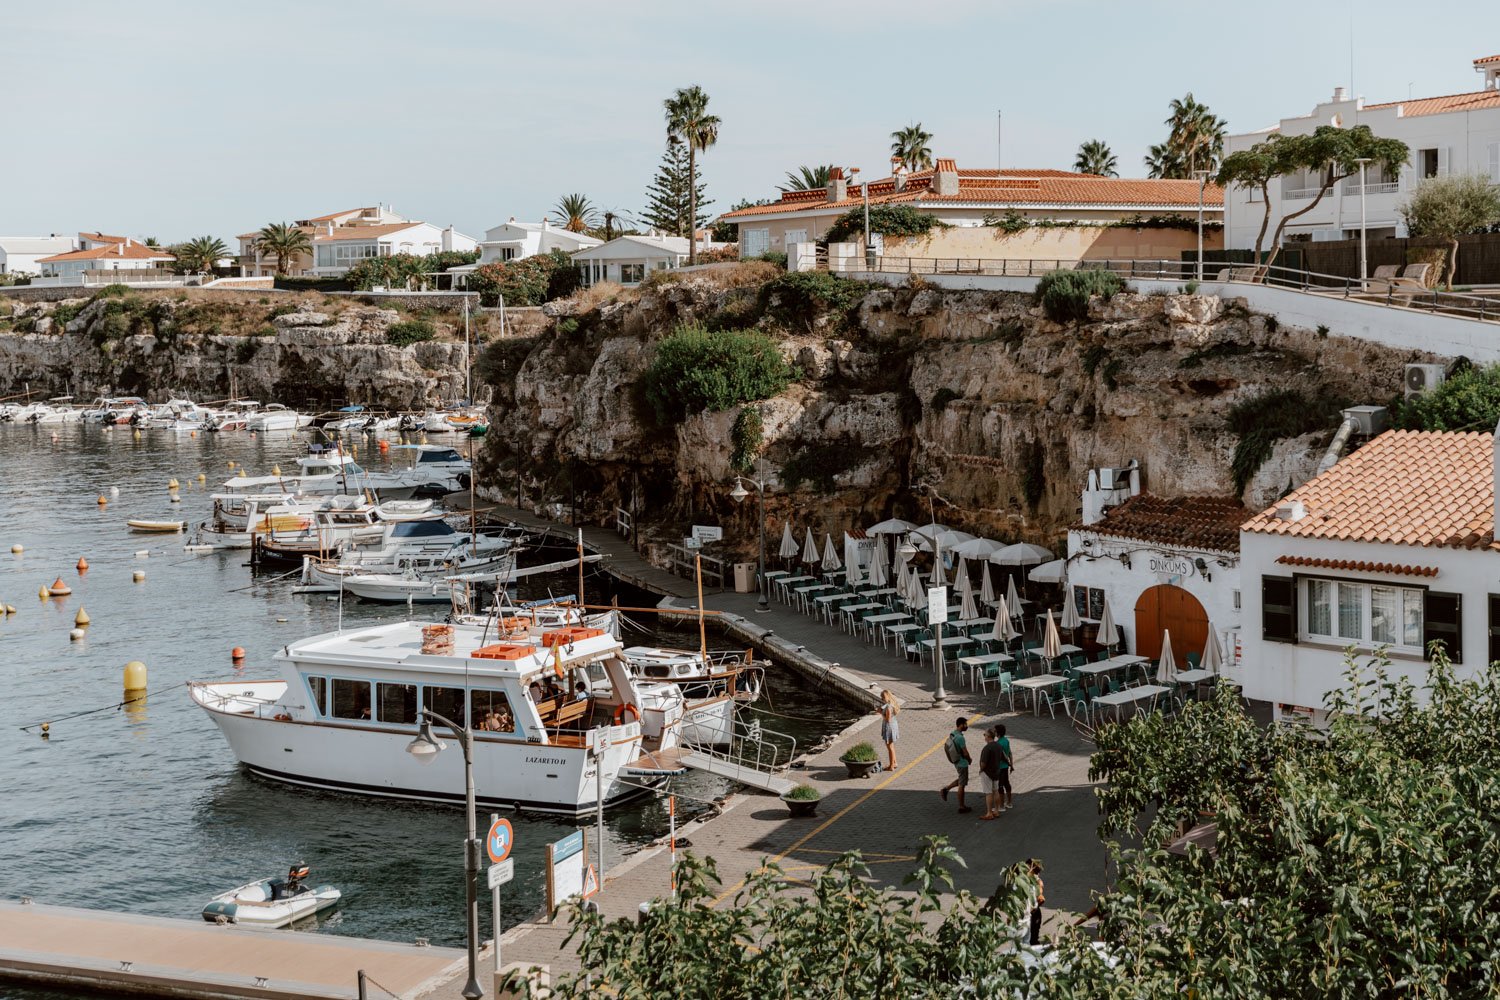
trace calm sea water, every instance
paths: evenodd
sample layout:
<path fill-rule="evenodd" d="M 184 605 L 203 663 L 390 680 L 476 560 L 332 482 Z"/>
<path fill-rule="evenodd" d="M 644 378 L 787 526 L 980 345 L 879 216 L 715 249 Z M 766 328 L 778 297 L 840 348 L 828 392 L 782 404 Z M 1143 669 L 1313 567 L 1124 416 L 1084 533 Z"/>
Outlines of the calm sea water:
<path fill-rule="evenodd" d="M 134 535 L 124 527 L 128 518 L 197 520 L 207 516 L 212 486 L 231 474 L 230 461 L 256 474 L 291 465 L 304 446 L 295 436 L 178 434 L 71 426 L 54 429 L 0 424 L 0 601 L 18 608 L 0 626 L 0 897 L 33 896 L 38 902 L 194 918 L 210 895 L 301 861 L 345 893 L 342 908 L 319 922 L 317 932 L 458 945 L 463 938 L 462 810 L 292 789 L 251 777 L 240 769 L 213 723 L 186 697 L 186 680 L 276 675 L 269 658 L 285 642 L 338 627 L 338 605 L 323 595 L 293 595 L 291 581 L 252 577 L 244 552 L 185 555 L 181 536 Z M 572 821 L 514 815 L 516 881 L 505 890 L 507 924 L 542 907 L 544 846 L 577 828 Z M 767 719 L 767 725 L 808 741 L 843 728 L 857 713 L 773 669 L 769 700 L 779 712 L 807 717 Z M 665 801 L 652 797 L 607 815 L 608 858 L 614 860 L 667 832 Z M 148 664 L 148 697 L 143 703 L 67 719 L 121 701 L 122 666 L 132 659 Z M 728 790 L 718 778 L 693 774 L 677 781 L 679 812 Z M 407 608 L 347 602 L 344 626 L 403 618 Z M 576 590 L 576 577 L 565 574 L 522 581 L 522 599 Z M 36 591 L 61 576 L 74 595 L 42 602 Z M 68 632 L 80 607 L 93 619 L 84 641 L 70 641 Z M 588 581 L 590 600 L 614 594 L 612 581 L 598 573 Z M 690 644 L 696 636 L 659 632 L 632 641 Z M 229 651 L 238 644 L 249 652 L 243 671 L 232 668 Z M 50 739 L 19 727 L 52 719 Z M 167 482 L 181 481 L 181 503 L 170 503 Z M 0 996 L 43 997 L 0 985 Z M 82 576 L 73 568 L 81 556 L 90 564 Z M 95 501 L 119 489 L 103 510 Z M 642 599 L 619 591 L 622 605 Z"/>

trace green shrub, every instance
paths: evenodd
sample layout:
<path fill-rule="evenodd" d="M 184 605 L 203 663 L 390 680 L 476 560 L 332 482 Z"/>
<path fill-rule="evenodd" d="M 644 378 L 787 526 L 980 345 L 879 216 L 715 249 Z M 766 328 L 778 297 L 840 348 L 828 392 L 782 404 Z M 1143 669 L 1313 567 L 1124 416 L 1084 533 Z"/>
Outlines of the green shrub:
<path fill-rule="evenodd" d="M 266 324 L 251 332 L 250 336 L 263 338 L 274 337 L 278 334 L 275 327 L 269 324 Z"/>
<path fill-rule="evenodd" d="M 483 304 L 494 306 L 502 296 L 507 306 L 537 306 L 553 299 L 568 296 L 580 286 L 581 274 L 568 254 L 555 250 L 545 254 L 503 262 L 497 261 L 482 265 L 469 275 L 469 290 L 479 295 Z"/>
<path fill-rule="evenodd" d="M 821 799 L 821 792 L 813 786 L 806 784 L 798 784 L 784 794 L 785 799 L 797 801 L 813 801 Z"/>
<path fill-rule="evenodd" d="M 1399 406 L 1394 422 L 1401 428 L 1417 430 L 1448 431 L 1493 430 L 1500 418 L 1500 364 L 1481 367 L 1457 366 L 1442 385 Z"/>
<path fill-rule="evenodd" d="M 785 326 L 811 330 L 818 319 L 827 313 L 847 311 L 860 301 L 866 291 L 865 284 L 824 272 L 791 272 L 778 276 L 761 287 L 759 299 L 762 314 Z"/>
<path fill-rule="evenodd" d="M 775 342 L 765 335 L 748 331 L 709 332 L 698 325 L 682 326 L 659 342 L 654 358 L 642 377 L 646 398 L 655 413 L 658 425 L 665 427 L 699 411 L 721 412 L 737 405 L 769 398 L 784 390 L 793 374 Z"/>
<path fill-rule="evenodd" d="M 874 747 L 869 741 L 862 741 L 853 745 L 841 755 L 840 760 L 856 763 L 864 763 L 873 762 L 879 759 Z"/>
<path fill-rule="evenodd" d="M 479 353 L 475 363 L 475 374 L 484 384 L 499 386 L 513 381 L 525 359 L 538 343 L 539 337 L 525 338 L 506 338 L 493 341 Z"/>
<path fill-rule="evenodd" d="M 946 386 L 938 389 L 933 395 L 930 405 L 933 412 L 943 412 L 951 401 L 962 398 L 961 394 Z"/>
<path fill-rule="evenodd" d="M 284 303 L 276 306 L 271 309 L 267 317 L 268 321 L 273 320 L 282 316 L 297 313 L 301 308 L 298 304 L 292 303 Z"/>
<path fill-rule="evenodd" d="M 237 345 L 235 355 L 237 363 L 245 364 L 251 361 L 259 351 L 260 345 L 259 341 L 253 338 L 246 338 Z"/>
<path fill-rule="evenodd" d="M 1092 296 L 1097 295 L 1107 301 L 1115 294 L 1125 289 L 1125 281 L 1115 272 L 1094 269 L 1064 270 L 1049 272 L 1039 279 L 1035 294 L 1036 299 L 1049 319 L 1059 323 L 1082 322 L 1088 319 L 1088 305 Z"/>
<path fill-rule="evenodd" d="M 58 327 L 64 327 L 75 318 L 82 310 L 86 303 L 80 302 L 76 303 L 61 303 L 54 308 L 52 315 L 54 322 Z"/>
<path fill-rule="evenodd" d="M 1298 389 L 1272 389 L 1236 404 L 1229 410 L 1226 419 L 1229 430 L 1239 436 L 1230 464 L 1237 495 L 1241 493 L 1269 456 L 1276 441 L 1331 427 L 1331 420 L 1344 406 L 1344 401 L 1324 394 L 1311 398 Z"/>
<path fill-rule="evenodd" d="M 126 285 L 118 283 L 112 283 L 101 288 L 94 296 L 95 299 L 106 298 L 123 298 L 129 294 L 130 290 Z"/>
<path fill-rule="evenodd" d="M 565 317 L 557 322 L 557 332 L 565 336 L 570 336 L 577 333 L 579 329 L 579 321 L 574 317 Z"/>
<path fill-rule="evenodd" d="M 770 263 L 775 265 L 784 271 L 788 263 L 788 257 L 786 253 L 779 251 L 766 251 L 760 255 L 756 259 Z"/>
<path fill-rule="evenodd" d="M 413 319 L 394 323 L 386 331 L 387 342 L 396 346 L 405 347 L 416 343 L 434 340 L 436 333 L 432 324 L 426 321 Z"/>
<path fill-rule="evenodd" d="M 763 422 L 759 410 L 753 407 L 743 407 L 738 414 L 731 430 L 731 464 L 734 469 L 741 472 L 748 472 L 752 467 L 759 452 L 763 431 Z"/>
<path fill-rule="evenodd" d="M 950 228 L 933 216 L 922 212 L 912 206 L 903 205 L 875 205 L 868 208 L 869 232 L 895 237 L 927 236 L 933 228 Z M 822 238 L 830 243 L 846 242 L 852 237 L 862 237 L 865 227 L 865 210 L 862 205 L 844 213 L 833 222 Z"/>
<path fill-rule="evenodd" d="M 1118 374 L 1122 367 L 1122 361 L 1117 358 L 1111 358 L 1104 366 L 1101 373 L 1102 380 L 1108 390 L 1115 390 L 1118 386 Z"/>
<path fill-rule="evenodd" d="M 1009 209 L 1004 214 L 999 216 L 992 214 L 986 215 L 983 220 L 983 225 L 995 228 L 1005 235 L 1013 235 L 1029 228 L 1031 224 L 1029 220 L 1015 209 Z"/>

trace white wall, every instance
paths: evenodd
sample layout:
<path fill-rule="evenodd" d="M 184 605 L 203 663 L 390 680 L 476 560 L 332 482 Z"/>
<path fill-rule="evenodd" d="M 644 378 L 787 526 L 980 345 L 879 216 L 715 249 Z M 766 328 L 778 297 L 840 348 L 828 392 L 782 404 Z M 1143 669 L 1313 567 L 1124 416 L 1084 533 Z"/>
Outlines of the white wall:
<path fill-rule="evenodd" d="M 1488 656 L 1488 594 L 1500 590 L 1500 552 L 1288 537 L 1256 532 L 1241 532 L 1241 548 L 1244 616 L 1242 682 L 1248 698 L 1319 709 L 1327 692 L 1343 686 L 1344 654 L 1342 648 L 1300 641 L 1296 644 L 1266 641 L 1262 637 L 1261 577 L 1304 576 L 1378 582 L 1400 587 L 1424 587 L 1437 592 L 1462 594 L 1463 664 L 1454 667 L 1458 677 L 1471 677 Z M 1284 555 L 1438 568 L 1436 578 L 1280 565 L 1275 560 Z M 1429 675 L 1424 660 L 1415 656 L 1394 658 L 1388 672 L 1420 686 Z M 1306 628 L 1306 606 L 1300 600 L 1297 614 L 1299 630 Z"/>

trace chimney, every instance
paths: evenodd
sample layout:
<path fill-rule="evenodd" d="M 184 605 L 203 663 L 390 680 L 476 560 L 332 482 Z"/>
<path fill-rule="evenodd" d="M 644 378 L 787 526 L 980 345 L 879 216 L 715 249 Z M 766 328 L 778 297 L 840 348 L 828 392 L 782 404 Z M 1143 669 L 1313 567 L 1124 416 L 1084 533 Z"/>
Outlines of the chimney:
<path fill-rule="evenodd" d="M 326 228 L 326 235 L 331 237 L 333 235 L 334 227 L 334 223 L 330 220 L 325 224 Z"/>
<path fill-rule="evenodd" d="M 834 166 L 829 173 L 829 182 L 827 186 L 827 201 L 831 203 L 845 200 L 848 196 L 848 183 L 845 178 L 843 168 Z"/>
<path fill-rule="evenodd" d="M 443 229 L 441 239 L 441 248 L 445 253 L 453 250 L 454 227 L 450 225 Z"/>
<path fill-rule="evenodd" d="M 900 157 L 891 157 L 891 172 L 894 183 L 894 188 L 896 192 L 904 191 L 906 184 L 906 172 L 904 164 Z"/>
<path fill-rule="evenodd" d="M 1339 102 L 1344 102 L 1348 100 L 1348 89 L 1342 86 L 1337 86 L 1334 90 L 1332 101 L 1336 103 Z"/>
<path fill-rule="evenodd" d="M 959 194 L 959 175 L 955 160 L 950 158 L 940 158 L 936 162 L 931 189 L 936 196 L 955 196 Z"/>

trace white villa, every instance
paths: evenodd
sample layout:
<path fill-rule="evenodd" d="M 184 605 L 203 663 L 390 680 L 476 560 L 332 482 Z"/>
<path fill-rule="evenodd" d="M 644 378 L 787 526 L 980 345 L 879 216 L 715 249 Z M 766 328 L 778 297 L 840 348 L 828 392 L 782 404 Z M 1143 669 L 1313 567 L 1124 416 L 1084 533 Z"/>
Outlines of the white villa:
<path fill-rule="evenodd" d="M 0 236 L 0 275 L 38 275 L 42 272 L 38 261 L 42 258 L 70 252 L 80 247 L 77 238 L 53 234 L 48 236 Z"/>
<path fill-rule="evenodd" d="M 1251 513 L 1236 498 L 1216 496 L 1160 497 L 1141 491 L 1139 467 L 1133 462 L 1124 468 L 1091 469 L 1083 497 L 1083 521 L 1068 531 L 1067 574 L 1070 596 L 1088 630 L 1099 623 L 1106 601 L 1119 633 L 1096 641 L 1120 643 L 1126 651 L 1153 658 L 1160 656 L 1164 631 L 1169 632 L 1176 662 L 1183 666 L 1189 654 L 1203 653 L 1211 626 L 1224 657 L 1226 675 L 1234 676 L 1240 624 L 1240 525 Z"/>
<path fill-rule="evenodd" d="M 1396 207 L 1422 179 L 1451 174 L 1479 173 L 1500 184 L 1500 54 L 1474 60 L 1472 68 L 1483 76 L 1482 88 L 1470 92 L 1371 104 L 1337 86 L 1330 99 L 1316 104 L 1310 114 L 1282 119 L 1275 126 L 1226 138 L 1225 153 L 1246 149 L 1277 132 L 1287 135 L 1309 134 L 1320 125 L 1368 125 L 1376 135 L 1405 141 L 1412 151 L 1411 161 L 1397 176 L 1386 176 L 1372 164 L 1366 178 L 1366 230 L 1368 238 L 1408 235 Z M 1285 232 L 1287 241 L 1311 240 L 1318 241 L 1358 238 L 1360 227 L 1360 181 L 1353 176 L 1334 187 L 1312 211 L 1294 221 Z M 1265 210 L 1258 193 L 1235 187 L 1226 193 L 1224 209 L 1226 247 L 1252 250 Z M 1321 186 L 1315 178 L 1304 175 L 1288 177 L 1272 187 L 1272 231 L 1283 213 L 1304 207 Z"/>
<path fill-rule="evenodd" d="M 640 284 L 651 271 L 681 267 L 689 257 L 689 239 L 682 237 L 661 236 L 652 234 L 622 236 L 608 242 L 573 254 L 573 258 L 579 267 L 586 285 L 609 281 L 628 286 Z M 699 242 L 699 252 L 718 246 L 711 242 Z"/>
<path fill-rule="evenodd" d="M 1459 677 L 1471 676 L 1476 666 L 1500 659 L 1500 557 L 1495 534 L 1495 503 L 1500 476 L 1500 437 L 1490 433 L 1392 431 L 1385 432 L 1245 523 L 1240 537 L 1246 626 L 1240 675 L 1246 697 L 1271 702 L 1278 718 L 1293 714 L 1321 722 L 1325 695 L 1344 684 L 1344 650 L 1351 646 L 1365 654 L 1383 648 L 1392 661 L 1388 672 L 1420 686 L 1429 676 L 1424 654 L 1432 641 L 1442 641 Z"/>
<path fill-rule="evenodd" d="M 517 259 L 549 253 L 554 249 L 570 253 L 599 246 L 605 241 L 594 237 L 553 225 L 546 218 L 537 223 L 519 222 L 512 216 L 507 222 L 486 231 L 484 239 L 478 244 L 481 254 L 478 264 Z"/>
<path fill-rule="evenodd" d="M 389 206 L 377 205 L 296 221 L 295 225 L 307 233 L 313 245 L 313 256 L 301 256 L 287 267 L 288 274 L 339 277 L 362 259 L 397 254 L 427 255 L 438 251 L 469 251 L 478 247 L 478 241 L 449 227 L 440 228 L 432 224 L 408 219 L 393 212 Z M 259 251 L 258 231 L 239 234 L 240 260 L 248 277 L 276 274 L 276 257 Z"/>
<path fill-rule="evenodd" d="M 84 285 L 87 278 L 100 272 L 157 272 L 170 267 L 176 258 L 163 248 L 151 247 L 127 237 L 107 237 L 97 234 L 80 234 L 79 241 L 84 248 L 38 258 L 35 263 L 40 267 L 40 283 L 63 285 Z M 121 282 L 144 276 L 140 274 L 120 274 Z M 101 280 L 110 276 L 102 274 Z"/>

